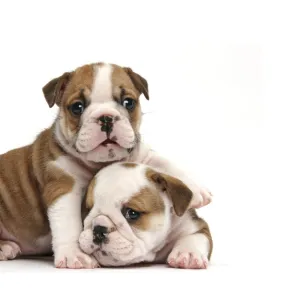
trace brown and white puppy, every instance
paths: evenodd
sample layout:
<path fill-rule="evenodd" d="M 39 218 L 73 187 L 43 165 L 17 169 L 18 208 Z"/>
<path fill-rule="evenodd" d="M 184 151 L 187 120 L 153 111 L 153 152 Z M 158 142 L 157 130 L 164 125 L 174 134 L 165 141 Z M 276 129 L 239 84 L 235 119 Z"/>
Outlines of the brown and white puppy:
<path fill-rule="evenodd" d="M 93 255 L 102 266 L 122 266 L 142 262 L 167 262 L 171 267 L 188 268 L 207 268 L 212 251 L 213 244 L 209 228 L 206 222 L 197 216 L 195 210 L 191 208 L 192 192 L 183 182 L 176 178 L 160 172 L 142 164 L 116 163 L 101 170 L 94 178 L 89 186 L 86 199 L 86 206 L 91 209 L 84 222 L 84 230 L 81 234 L 79 240 L 82 250 Z"/>
<path fill-rule="evenodd" d="M 182 178 L 194 192 L 196 202 L 204 205 L 210 202 L 210 194 L 207 190 L 196 185 L 170 163 L 140 142 L 139 131 L 141 120 L 141 111 L 139 98 L 142 93 L 149 100 L 147 81 L 129 68 L 125 68 L 113 64 L 97 63 L 83 66 L 50 81 L 42 90 L 50 108 L 56 104 L 59 108 L 58 116 L 52 126 L 39 134 L 33 144 L 10 151 L 0 156 L 0 260 L 14 259 L 18 255 L 55 253 L 55 267 L 68 268 L 93 268 L 96 260 L 79 250 L 78 239 L 82 230 L 81 209 L 82 199 L 89 182 L 100 169 L 110 163 L 121 161 L 132 161 L 141 162 L 154 166 L 162 166 L 166 172 Z"/>

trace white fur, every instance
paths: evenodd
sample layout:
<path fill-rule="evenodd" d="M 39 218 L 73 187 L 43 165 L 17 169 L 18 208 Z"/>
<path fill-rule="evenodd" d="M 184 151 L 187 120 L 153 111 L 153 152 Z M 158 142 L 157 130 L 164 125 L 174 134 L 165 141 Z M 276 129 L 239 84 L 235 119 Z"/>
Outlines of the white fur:
<path fill-rule="evenodd" d="M 91 178 L 91 174 L 86 169 L 74 162 L 74 160 L 67 156 L 60 156 L 54 164 L 55 166 L 60 168 L 74 178 L 75 184 L 71 192 L 60 197 L 49 207 L 48 214 L 52 235 L 52 245 L 55 256 L 55 265 L 59 267 L 79 268 L 84 267 L 93 267 L 94 261 L 81 251 L 78 246 L 78 240 L 81 230 L 82 232 L 81 209 L 81 205 L 83 194 L 83 189 Z"/>
<path fill-rule="evenodd" d="M 114 205 L 117 203 L 121 205 L 122 200 L 124 201 L 130 198 L 135 194 L 139 192 L 142 188 L 148 185 L 148 181 L 145 176 L 145 166 L 139 165 L 133 168 L 127 168 L 121 164 L 117 163 L 105 168 L 100 172 L 96 176 L 96 180 L 95 197 L 101 196 L 101 197 L 106 199 Z M 118 180 L 118 178 L 122 178 L 122 180 Z M 116 173 L 118 177 L 116 179 Z M 116 183 L 113 185 L 110 183 Z"/>
<path fill-rule="evenodd" d="M 95 77 L 92 89 L 91 98 L 92 103 L 99 102 L 104 102 L 112 100 L 112 82 L 111 78 L 112 74 L 112 66 L 109 64 L 102 64 L 104 65 L 96 66 L 95 69 Z"/>
<path fill-rule="evenodd" d="M 81 216 L 81 210 L 80 212 L 82 194 L 80 189 L 75 186 L 72 192 L 64 195 L 58 199 L 56 201 L 48 210 L 48 218 L 49 218 L 52 235 L 52 240 L 53 250 L 55 254 L 55 266 L 62 268 L 92 268 L 97 265 L 96 261 L 91 257 L 83 253 L 78 246 L 78 241 L 80 233 L 82 229 Z"/>
<path fill-rule="evenodd" d="M 71 193 L 66 194 L 57 199 L 55 203 L 51 205 L 48 211 L 48 216 L 50 223 L 53 238 L 52 239 L 52 243 L 54 252 L 58 252 L 60 248 L 65 248 L 66 256 L 69 251 L 69 247 L 73 249 L 77 247 L 77 241 L 82 228 L 81 223 L 80 207 L 82 194 L 80 189 L 78 187 L 74 187 Z"/>
<path fill-rule="evenodd" d="M 207 268 L 208 263 L 208 259 L 207 259 L 210 247 L 208 239 L 204 234 L 198 233 L 187 235 L 188 236 L 183 236 L 177 240 L 172 250 L 167 259 L 168 263 L 173 267 L 177 267 L 194 269 L 203 268 Z"/>

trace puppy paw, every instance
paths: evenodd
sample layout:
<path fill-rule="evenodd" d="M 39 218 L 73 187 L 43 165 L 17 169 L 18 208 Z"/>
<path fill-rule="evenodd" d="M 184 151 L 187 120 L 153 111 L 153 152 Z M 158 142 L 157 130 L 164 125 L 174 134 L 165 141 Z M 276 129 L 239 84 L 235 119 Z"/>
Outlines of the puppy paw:
<path fill-rule="evenodd" d="M 191 207 L 194 208 L 199 208 L 207 205 L 211 203 L 213 195 L 212 194 L 207 188 L 203 187 L 199 187 L 193 186 L 191 189 L 193 193 L 193 199 L 192 197 Z"/>
<path fill-rule="evenodd" d="M 174 268 L 193 269 L 207 269 L 208 265 L 208 260 L 206 256 L 201 254 L 200 252 L 190 251 L 182 251 L 174 249 L 170 254 L 168 257 L 167 262 L 169 266 Z"/>
<path fill-rule="evenodd" d="M 55 253 L 55 267 L 58 268 L 83 269 L 93 269 L 99 267 L 99 265 L 95 258 L 84 253 L 77 247 L 65 247 L 58 249 Z"/>
<path fill-rule="evenodd" d="M 0 261 L 11 260 L 17 257 L 21 252 L 20 248 L 16 243 L 9 241 L 0 241 Z"/>
<path fill-rule="evenodd" d="M 200 193 L 202 197 L 203 201 L 202 199 L 202 206 L 204 206 L 210 203 L 211 203 L 213 195 L 212 195 L 211 191 L 204 187 L 201 187 L 200 189 Z"/>

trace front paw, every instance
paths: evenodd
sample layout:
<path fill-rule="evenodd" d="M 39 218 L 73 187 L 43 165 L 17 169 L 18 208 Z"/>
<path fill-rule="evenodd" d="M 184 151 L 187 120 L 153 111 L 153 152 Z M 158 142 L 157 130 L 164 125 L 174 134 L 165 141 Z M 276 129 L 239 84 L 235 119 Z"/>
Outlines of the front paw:
<path fill-rule="evenodd" d="M 200 193 L 202 197 L 203 201 L 202 199 L 202 206 L 209 205 L 207 204 L 211 203 L 213 195 L 212 195 L 211 191 L 204 187 L 201 187 L 200 189 Z"/>
<path fill-rule="evenodd" d="M 208 189 L 204 187 L 192 186 L 191 189 L 193 193 L 193 199 L 192 197 L 191 207 L 194 208 L 199 208 L 207 205 L 211 203 L 213 195 L 212 194 Z"/>
<path fill-rule="evenodd" d="M 4 241 L 0 240 L 0 261 L 9 260 L 11 260 L 17 257 L 21 252 L 20 248 L 16 243 L 9 241 Z"/>
<path fill-rule="evenodd" d="M 95 258 L 88 255 L 82 252 L 78 247 L 74 246 L 69 246 L 71 247 L 66 247 L 60 248 L 55 251 L 55 267 L 58 268 L 83 269 L 93 269 L 99 267 L 99 265 Z"/>
<path fill-rule="evenodd" d="M 208 260 L 206 256 L 202 254 L 198 251 L 186 251 L 188 250 L 181 251 L 177 249 L 174 249 L 169 255 L 167 261 L 168 265 L 171 267 L 175 268 L 192 269 L 207 269 L 208 265 Z"/>

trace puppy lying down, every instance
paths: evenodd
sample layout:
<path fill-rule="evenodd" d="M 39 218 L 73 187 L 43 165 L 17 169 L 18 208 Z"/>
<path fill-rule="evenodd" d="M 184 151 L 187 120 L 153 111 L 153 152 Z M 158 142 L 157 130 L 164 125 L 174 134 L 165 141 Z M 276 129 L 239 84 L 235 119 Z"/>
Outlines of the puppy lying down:
<path fill-rule="evenodd" d="M 116 163 L 101 170 L 94 178 L 90 184 L 86 196 L 85 203 L 90 210 L 84 221 L 84 229 L 79 238 L 80 247 L 88 254 L 92 253 L 101 266 L 123 266 L 143 262 L 168 263 L 171 267 L 200 269 L 207 268 L 212 251 L 213 243 L 209 228 L 206 222 L 197 216 L 195 209 L 191 208 L 193 195 L 190 189 L 181 181 L 175 178 L 159 172 L 143 164 L 125 163 Z"/>

